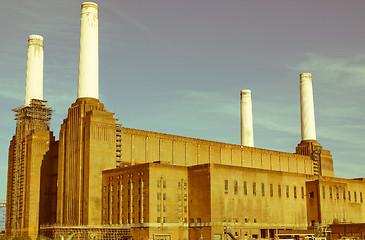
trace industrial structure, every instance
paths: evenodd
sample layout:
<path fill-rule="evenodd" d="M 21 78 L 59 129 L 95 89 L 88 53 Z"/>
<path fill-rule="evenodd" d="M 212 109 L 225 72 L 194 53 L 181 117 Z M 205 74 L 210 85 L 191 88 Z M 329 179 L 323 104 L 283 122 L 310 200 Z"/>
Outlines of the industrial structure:
<path fill-rule="evenodd" d="M 78 239 L 152 239 L 156 240 L 219 239 L 271 238 L 289 231 L 304 231 L 316 226 L 337 223 L 365 223 L 365 209 L 363 195 L 365 188 L 365 179 L 343 179 L 334 177 L 332 155 L 316 141 L 312 82 L 311 73 L 300 74 L 301 140 L 294 153 L 290 153 L 254 148 L 251 90 L 241 90 L 241 145 L 237 145 L 159 133 L 123 127 L 99 100 L 98 57 L 98 5 L 86 1 L 81 7 L 80 36 L 80 50 L 77 99 L 68 110 L 68 114 L 61 126 L 57 142 L 49 128 L 52 111 L 43 99 L 43 37 L 36 35 L 29 36 L 25 104 L 15 110 L 16 133 L 10 142 L 6 210 L 6 234 L 14 236 L 29 236 L 33 239 L 40 235 L 56 238 L 74 233 Z"/>

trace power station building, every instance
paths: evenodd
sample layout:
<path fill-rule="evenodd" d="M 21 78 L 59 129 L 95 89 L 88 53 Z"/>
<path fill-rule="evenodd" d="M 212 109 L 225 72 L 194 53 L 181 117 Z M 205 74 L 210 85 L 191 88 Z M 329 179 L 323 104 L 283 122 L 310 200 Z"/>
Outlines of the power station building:
<path fill-rule="evenodd" d="M 31 236 L 33 240 L 39 235 L 57 237 L 74 233 L 80 239 L 118 239 L 125 238 L 162 240 L 274 238 L 280 231 L 291 230 L 299 231 L 309 229 L 315 226 L 337 223 L 365 223 L 365 207 L 364 202 L 365 184 L 364 179 L 343 179 L 334 177 L 332 155 L 316 141 L 311 73 L 300 74 L 300 97 L 302 138 L 294 153 L 290 153 L 254 148 L 251 94 L 250 90 L 241 90 L 241 145 L 236 145 L 122 127 L 99 100 L 98 57 L 98 5 L 87 1 L 81 6 L 78 94 L 61 126 L 58 141 L 48 127 L 52 111 L 43 98 L 43 37 L 36 35 L 29 36 L 25 101 L 24 106 L 15 109 L 16 133 L 10 142 L 6 210 L 6 234 L 13 236 Z"/>

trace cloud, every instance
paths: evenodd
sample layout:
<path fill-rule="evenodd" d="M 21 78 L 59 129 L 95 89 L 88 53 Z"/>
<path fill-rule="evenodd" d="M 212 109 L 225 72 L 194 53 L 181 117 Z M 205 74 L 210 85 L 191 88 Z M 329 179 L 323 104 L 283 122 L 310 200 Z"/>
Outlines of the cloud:
<path fill-rule="evenodd" d="M 294 69 L 303 72 L 311 72 L 313 77 L 317 78 L 320 84 L 325 84 L 334 85 L 344 87 L 345 89 L 358 87 L 365 88 L 365 54 L 361 54 L 354 56 L 340 58 L 330 57 L 322 55 L 315 53 L 306 53 L 305 56 L 306 60 L 294 67 Z"/>

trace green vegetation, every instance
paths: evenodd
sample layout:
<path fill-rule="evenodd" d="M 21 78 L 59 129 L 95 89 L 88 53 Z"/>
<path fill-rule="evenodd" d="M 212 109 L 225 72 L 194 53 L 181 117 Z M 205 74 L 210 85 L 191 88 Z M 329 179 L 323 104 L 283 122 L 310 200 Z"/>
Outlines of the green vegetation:
<path fill-rule="evenodd" d="M 66 240 L 71 240 L 76 233 L 72 233 L 74 234 L 69 235 Z M 64 240 L 64 237 L 61 235 L 60 234 L 61 240 Z"/>

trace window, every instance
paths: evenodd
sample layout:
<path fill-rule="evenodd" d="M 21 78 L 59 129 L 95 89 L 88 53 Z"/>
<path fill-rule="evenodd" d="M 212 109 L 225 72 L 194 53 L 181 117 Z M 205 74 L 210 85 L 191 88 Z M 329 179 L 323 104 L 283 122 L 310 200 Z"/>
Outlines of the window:
<path fill-rule="evenodd" d="M 247 195 L 247 182 L 244 182 L 244 194 Z"/>
<path fill-rule="evenodd" d="M 257 219 L 255 217 L 254 219 L 254 223 L 257 223 Z"/>
<path fill-rule="evenodd" d="M 332 199 L 332 187 L 329 187 L 329 191 L 330 199 Z"/>
<path fill-rule="evenodd" d="M 346 191 L 343 187 L 343 198 L 345 201 L 346 197 Z"/>
<path fill-rule="evenodd" d="M 304 198 L 304 187 L 301 187 L 301 197 Z"/>
<path fill-rule="evenodd" d="M 362 204 L 363 201 L 362 192 L 360 192 L 360 201 Z"/>
<path fill-rule="evenodd" d="M 197 218 L 197 223 L 201 223 L 201 218 Z"/>
<path fill-rule="evenodd" d="M 163 212 L 166 212 L 167 210 L 166 205 L 163 205 Z"/>
<path fill-rule="evenodd" d="M 108 187 L 104 186 L 104 193 L 106 193 L 106 188 Z"/>
<path fill-rule="evenodd" d="M 161 198 L 161 193 L 159 191 L 157 194 L 157 200 L 160 200 Z"/>
<path fill-rule="evenodd" d="M 163 217 L 163 222 L 166 223 L 167 219 L 166 221 L 166 217 Z"/>
<path fill-rule="evenodd" d="M 184 189 L 187 189 L 187 183 L 184 183 Z"/>
<path fill-rule="evenodd" d="M 234 181 L 234 193 L 237 194 L 238 192 L 238 182 L 236 181 Z"/>
<path fill-rule="evenodd" d="M 349 190 L 348 193 L 348 200 L 351 201 L 351 195 Z"/>
<path fill-rule="evenodd" d="M 159 203 L 157 206 L 157 212 L 160 212 L 161 210 L 161 205 Z"/>
<path fill-rule="evenodd" d="M 354 194 L 354 202 L 357 202 L 357 195 L 355 191 Z"/>
<path fill-rule="evenodd" d="M 297 189 L 295 185 L 294 188 L 294 198 L 297 198 Z"/>
<path fill-rule="evenodd" d="M 325 198 L 325 188 L 326 187 L 322 186 L 322 190 L 323 198 Z"/>
<path fill-rule="evenodd" d="M 262 196 L 265 196 L 265 184 L 263 183 L 261 183 L 261 188 Z"/>
<path fill-rule="evenodd" d="M 289 185 L 286 185 L 286 197 L 289 198 Z"/>
<path fill-rule="evenodd" d="M 163 188 L 166 188 L 166 181 L 163 181 Z"/>
<path fill-rule="evenodd" d="M 194 223 L 194 219 L 192 218 L 190 218 L 189 221 L 189 223 Z"/>
<path fill-rule="evenodd" d="M 248 223 L 248 218 L 245 218 L 245 223 Z"/>
<path fill-rule="evenodd" d="M 161 186 L 161 181 L 159 180 L 157 180 L 157 187 L 160 188 Z"/>
<path fill-rule="evenodd" d="M 184 201 L 187 201 L 187 194 L 184 194 Z"/>
<path fill-rule="evenodd" d="M 166 193 L 164 193 L 163 196 L 163 200 L 166 200 Z"/>
<path fill-rule="evenodd" d="M 228 193 L 228 180 L 225 180 L 224 182 L 225 186 L 224 184 L 225 188 L 225 192 Z"/>
<path fill-rule="evenodd" d="M 281 185 L 278 185 L 278 196 L 281 197 Z"/>
<path fill-rule="evenodd" d="M 273 197 L 273 184 L 270 184 L 270 196 Z"/>
<path fill-rule="evenodd" d="M 253 186 L 253 195 L 256 195 L 256 183 L 254 181 Z"/>
<path fill-rule="evenodd" d="M 187 206 L 184 206 L 184 213 L 187 213 Z"/>
<path fill-rule="evenodd" d="M 159 217 L 157 217 L 157 223 L 160 223 L 161 222 L 161 218 Z"/>

